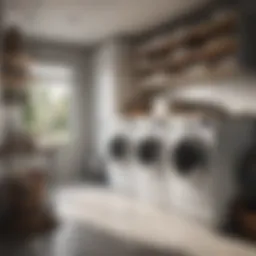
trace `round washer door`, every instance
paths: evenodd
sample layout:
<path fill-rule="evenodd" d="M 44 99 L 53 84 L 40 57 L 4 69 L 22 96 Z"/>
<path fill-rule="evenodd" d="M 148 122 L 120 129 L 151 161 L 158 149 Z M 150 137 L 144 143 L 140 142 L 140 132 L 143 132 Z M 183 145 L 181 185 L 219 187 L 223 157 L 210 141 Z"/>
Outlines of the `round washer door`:
<path fill-rule="evenodd" d="M 112 158 L 112 159 L 120 161 L 127 159 L 130 149 L 130 143 L 127 137 L 123 135 L 117 135 L 110 141 L 109 146 L 109 153 Z"/>
<path fill-rule="evenodd" d="M 139 142 L 137 148 L 137 153 L 136 151 L 137 158 L 139 161 L 141 163 L 145 165 L 150 165 L 158 163 L 161 159 L 163 148 L 163 146 L 160 139 L 153 137 L 147 137 Z"/>
<path fill-rule="evenodd" d="M 208 154 L 208 150 L 207 148 L 200 140 L 185 139 L 181 141 L 180 141 L 174 150 L 171 154 L 171 160 L 174 164 L 178 172 L 183 175 L 187 175 L 191 173 L 197 169 L 200 168 L 206 167 L 208 164 L 209 159 Z"/>

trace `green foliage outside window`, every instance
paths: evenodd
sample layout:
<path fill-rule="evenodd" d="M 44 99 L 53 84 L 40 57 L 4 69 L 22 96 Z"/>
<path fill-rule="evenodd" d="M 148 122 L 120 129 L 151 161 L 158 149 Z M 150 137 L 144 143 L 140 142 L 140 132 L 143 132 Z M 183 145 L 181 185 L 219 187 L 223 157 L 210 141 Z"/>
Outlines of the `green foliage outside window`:
<path fill-rule="evenodd" d="M 70 98 L 70 94 L 68 88 L 60 85 L 56 86 L 45 85 L 41 86 L 32 86 L 29 92 L 30 97 L 24 109 L 24 117 L 27 129 L 33 134 L 38 137 L 45 139 L 54 140 L 66 140 L 68 136 L 69 132 L 69 120 Z"/>

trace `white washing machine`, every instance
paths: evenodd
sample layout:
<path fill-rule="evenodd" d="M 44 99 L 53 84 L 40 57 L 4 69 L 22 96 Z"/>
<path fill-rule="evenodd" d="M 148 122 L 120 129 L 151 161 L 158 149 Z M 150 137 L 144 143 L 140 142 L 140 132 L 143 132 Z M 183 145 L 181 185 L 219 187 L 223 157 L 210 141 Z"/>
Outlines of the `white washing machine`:
<path fill-rule="evenodd" d="M 170 206 L 185 214 L 192 216 L 196 219 L 202 220 L 216 227 L 223 227 L 230 221 L 232 214 L 228 214 L 232 209 L 232 204 L 240 195 L 239 191 L 241 185 L 237 176 L 243 160 L 244 151 L 250 148 L 250 144 L 253 139 L 253 122 L 249 117 L 255 117 L 256 109 L 255 98 L 255 77 L 246 75 L 242 75 L 238 72 L 236 77 L 227 78 L 220 82 L 216 80 L 218 87 L 212 80 L 210 84 L 199 84 L 177 89 L 170 97 L 172 102 L 179 102 L 196 106 L 200 106 L 201 110 L 211 107 L 224 113 L 225 117 L 220 123 L 217 129 L 211 129 L 217 136 L 217 145 L 213 147 L 211 161 L 204 176 L 197 173 L 198 179 L 194 179 L 196 172 L 183 176 L 179 174 L 171 156 L 167 157 L 167 161 L 172 161 L 166 169 L 170 201 Z M 169 136 L 168 140 L 170 151 L 174 151 L 179 137 L 178 133 L 177 123 L 170 121 Z M 230 226 L 235 224 L 230 222 L 226 227 L 230 230 Z M 245 168 L 242 168 L 242 172 L 245 173 Z M 251 183 L 245 186 L 248 188 Z M 250 182 L 254 177 L 250 177 Z M 251 193 L 249 188 L 247 193 Z"/>
<path fill-rule="evenodd" d="M 110 130 L 107 141 L 105 144 L 105 149 L 106 161 L 107 173 L 110 187 L 116 192 L 131 196 L 134 194 L 134 179 L 131 168 L 132 151 L 131 134 L 131 120 L 123 118 L 119 118 L 114 121 Z"/>
<path fill-rule="evenodd" d="M 160 206 L 164 205 L 166 194 L 164 178 L 163 171 L 163 157 L 165 134 L 165 126 L 166 124 L 164 119 L 151 118 L 147 117 L 136 118 L 138 119 L 134 122 L 135 127 L 133 135 L 133 155 L 132 168 L 135 174 L 136 184 L 136 195 L 138 199 L 144 202 L 155 205 Z"/>
<path fill-rule="evenodd" d="M 165 172 L 170 204 L 171 209 L 194 219 L 211 225 L 215 223 L 216 219 L 216 213 L 214 195 L 214 170 L 212 162 L 215 154 L 218 137 L 218 125 L 212 120 L 208 118 L 200 116 L 186 116 L 178 115 L 170 118 L 168 132 L 166 139 Z"/>

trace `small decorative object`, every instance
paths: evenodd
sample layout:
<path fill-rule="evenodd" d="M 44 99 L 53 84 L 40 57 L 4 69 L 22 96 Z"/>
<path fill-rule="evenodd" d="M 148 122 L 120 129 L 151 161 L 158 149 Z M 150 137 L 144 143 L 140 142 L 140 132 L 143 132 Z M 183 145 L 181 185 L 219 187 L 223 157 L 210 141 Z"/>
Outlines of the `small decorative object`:
<path fill-rule="evenodd" d="M 185 78 L 187 82 L 191 83 L 193 80 L 193 82 L 205 80 L 205 79 L 209 78 L 210 73 L 208 68 L 207 67 L 204 63 L 199 63 L 196 65 L 194 65 L 187 69 L 184 73 L 184 80 Z"/>
<path fill-rule="evenodd" d="M 0 148 L 0 157 L 3 156 L 7 156 L 11 154 L 25 154 L 34 152 L 36 148 L 33 139 L 27 134 L 20 132 L 18 133 L 7 134 L 5 137 L 5 139 L 2 144 Z"/>
<path fill-rule="evenodd" d="M 202 49 L 200 59 L 203 61 L 213 61 L 217 58 L 224 57 L 235 53 L 238 47 L 238 42 L 236 38 L 228 37 L 221 37 L 216 39 L 215 39 L 206 44 L 204 48 Z"/>
<path fill-rule="evenodd" d="M 179 49 L 172 54 L 170 55 L 169 60 L 169 65 L 174 67 L 178 69 L 182 69 L 189 65 L 193 59 L 193 57 L 192 52 L 185 48 L 180 48 L 182 49 Z"/>
<path fill-rule="evenodd" d="M 1 96 L 4 103 L 9 104 L 22 104 L 26 101 L 26 97 L 25 86 L 28 80 L 28 59 L 24 53 L 24 44 L 23 40 L 22 33 L 17 27 L 13 27 L 6 30 L 4 34 L 3 47 L 3 60 L 1 70 L 3 86 L 2 94 Z"/>
<path fill-rule="evenodd" d="M 139 46 L 138 52 L 137 50 L 139 56 L 152 55 L 157 55 L 157 54 L 165 49 L 169 50 L 168 49 L 168 45 L 169 35 L 160 35 L 162 36 L 157 36 L 157 37 L 150 40 L 145 44 L 143 44 L 140 48 Z"/>
<path fill-rule="evenodd" d="M 171 77 L 170 75 L 164 72 L 159 71 L 154 73 L 146 79 L 143 79 L 143 82 L 141 83 L 141 87 L 144 87 L 145 89 L 154 88 L 162 88 L 167 85 L 170 81 Z"/>
<path fill-rule="evenodd" d="M 240 71 L 239 64 L 235 56 L 228 56 L 228 57 L 217 60 L 216 62 L 210 63 L 211 70 L 215 77 L 223 77 L 230 76 L 234 75 L 239 74 Z"/>
<path fill-rule="evenodd" d="M 214 13 L 212 16 L 211 25 L 211 31 L 214 32 L 227 32 L 232 31 L 236 29 L 238 19 L 238 15 L 236 11 L 232 10 L 223 10 L 225 11 L 221 11 Z"/>
<path fill-rule="evenodd" d="M 186 43 L 188 46 L 195 47 L 200 47 L 202 44 L 206 39 L 209 32 L 209 28 L 207 22 L 202 22 L 204 23 L 200 23 L 200 24 L 193 27 L 191 29 L 187 34 Z"/>
<path fill-rule="evenodd" d="M 13 53 L 18 54 L 23 52 L 24 46 L 23 37 L 21 32 L 19 28 L 17 27 L 12 27 L 6 30 L 8 31 L 5 32 L 3 44 L 3 49 L 4 53 L 6 53 L 12 55 Z"/>
<path fill-rule="evenodd" d="M 9 87 L 3 87 L 2 90 L 1 96 L 3 103 L 7 104 L 5 105 L 10 105 L 14 104 L 23 105 L 26 101 L 27 103 L 27 96 L 28 98 L 27 91 L 23 89 L 25 88 L 16 88 L 11 86 Z"/>
<path fill-rule="evenodd" d="M 5 195 L 6 205 L 1 200 L 0 204 L 5 206 L 0 219 L 0 225 L 1 229 L 0 236 L 5 236 L 5 238 L 15 237 L 16 239 L 25 238 L 46 232 L 54 228 L 57 223 L 54 215 L 51 210 L 50 206 L 47 203 L 45 191 L 46 177 L 37 170 L 32 170 L 25 175 L 6 178 L 0 188 Z"/>

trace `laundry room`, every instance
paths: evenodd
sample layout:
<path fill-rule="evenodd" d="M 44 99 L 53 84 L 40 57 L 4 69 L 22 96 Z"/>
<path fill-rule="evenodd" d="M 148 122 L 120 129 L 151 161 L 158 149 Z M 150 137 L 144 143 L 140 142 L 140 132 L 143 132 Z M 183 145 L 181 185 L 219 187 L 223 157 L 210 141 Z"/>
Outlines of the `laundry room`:
<path fill-rule="evenodd" d="M 256 20 L 256 2 L 251 0 L 44 0 L 0 0 L 1 65 L 0 110 L 0 256 L 75 256 L 79 255 L 98 256 L 110 255 L 127 256 L 206 256 L 256 256 L 256 248 L 256 139 L 256 37 L 254 31 Z"/>

